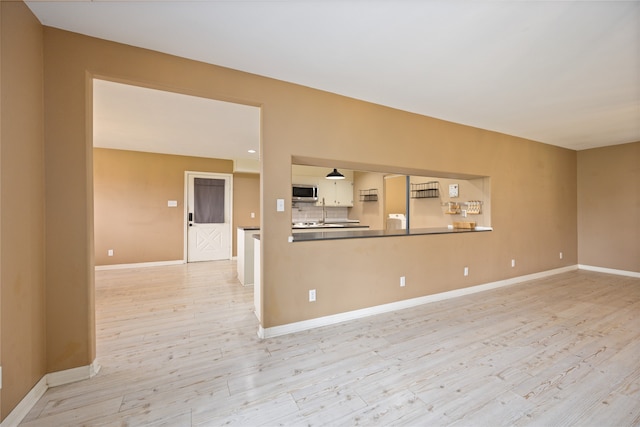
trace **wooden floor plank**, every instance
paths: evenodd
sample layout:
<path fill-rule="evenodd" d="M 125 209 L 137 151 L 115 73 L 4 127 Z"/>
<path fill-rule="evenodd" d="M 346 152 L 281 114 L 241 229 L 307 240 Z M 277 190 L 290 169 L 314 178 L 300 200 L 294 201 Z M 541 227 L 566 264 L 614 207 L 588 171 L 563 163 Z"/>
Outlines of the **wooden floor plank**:
<path fill-rule="evenodd" d="M 574 425 L 631 426 L 640 424 L 640 279 L 577 270 L 521 284 L 262 341 L 257 337 L 252 288 L 239 285 L 233 260 L 162 267 L 137 268 L 96 272 L 96 323 L 98 363 L 103 367 L 94 379 L 49 389 L 23 421 L 22 426 L 151 426 L 284 425 L 288 426 L 425 425 L 493 426 L 498 425 Z"/>

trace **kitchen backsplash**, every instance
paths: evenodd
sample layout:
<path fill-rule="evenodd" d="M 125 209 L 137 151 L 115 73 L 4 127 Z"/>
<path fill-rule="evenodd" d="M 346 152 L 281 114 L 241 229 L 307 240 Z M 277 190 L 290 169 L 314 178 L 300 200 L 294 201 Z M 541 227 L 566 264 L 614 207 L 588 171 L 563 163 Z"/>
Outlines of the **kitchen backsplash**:
<path fill-rule="evenodd" d="M 322 220 L 323 216 L 323 209 L 321 206 L 317 206 L 310 204 L 299 204 L 293 207 L 292 212 L 292 222 L 317 222 Z M 343 221 L 348 219 L 348 207 L 325 207 L 325 221 Z"/>

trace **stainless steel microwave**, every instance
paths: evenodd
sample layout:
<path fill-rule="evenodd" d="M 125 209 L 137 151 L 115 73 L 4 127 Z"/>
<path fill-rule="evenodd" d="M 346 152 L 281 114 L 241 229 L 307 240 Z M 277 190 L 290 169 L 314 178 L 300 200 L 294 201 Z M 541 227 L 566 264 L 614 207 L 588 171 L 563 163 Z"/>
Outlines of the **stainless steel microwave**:
<path fill-rule="evenodd" d="M 317 186 L 311 185 L 293 184 L 292 189 L 292 202 L 316 202 L 318 199 L 318 190 Z"/>

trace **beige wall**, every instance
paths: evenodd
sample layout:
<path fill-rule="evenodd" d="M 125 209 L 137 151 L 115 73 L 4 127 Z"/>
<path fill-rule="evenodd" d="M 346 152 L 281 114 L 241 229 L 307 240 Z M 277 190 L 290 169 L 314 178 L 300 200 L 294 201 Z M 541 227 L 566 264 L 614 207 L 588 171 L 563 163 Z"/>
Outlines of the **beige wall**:
<path fill-rule="evenodd" d="M 478 226 L 491 227 L 490 214 L 490 193 L 484 189 L 489 186 L 490 179 L 486 178 L 468 179 L 457 179 L 437 177 L 423 177 L 411 176 L 411 184 L 418 184 L 433 181 L 439 182 L 439 198 L 410 198 L 410 207 L 411 211 L 410 222 L 410 229 L 437 227 L 447 227 L 457 221 L 473 221 Z M 484 202 L 480 214 L 471 214 L 467 216 L 446 214 L 447 208 L 441 204 L 449 201 L 461 203 L 479 199 Z M 458 184 L 459 192 L 459 198 L 449 198 L 449 184 Z M 461 211 L 466 209 L 466 205 L 461 205 Z"/>
<path fill-rule="evenodd" d="M 578 214 L 577 218 L 579 234 L 578 242 L 579 264 L 635 272 L 640 272 L 640 142 L 578 151 Z"/>
<path fill-rule="evenodd" d="M 42 188 L 42 136 L 40 29 L 23 3 L 1 2 L 1 18 L 0 125 L 1 196 L 0 261 L 2 267 L 0 333 L 0 354 L 4 377 L 0 395 L 3 418 L 44 373 L 87 365 L 95 358 L 93 274 L 94 256 L 93 167 L 91 76 L 262 107 L 261 175 L 264 327 L 271 326 L 570 265 L 578 263 L 577 222 L 581 223 L 581 263 L 636 270 L 638 234 L 626 233 L 623 247 L 637 250 L 632 263 L 614 264 L 605 250 L 589 254 L 582 246 L 593 248 L 593 225 L 582 228 L 593 215 L 577 215 L 577 183 L 579 179 L 581 206 L 593 207 L 583 195 L 600 167 L 590 153 L 580 154 L 580 176 L 578 180 L 576 152 L 390 109 L 273 80 L 48 28 L 44 28 L 45 192 Z M 291 213 L 289 203 L 285 212 L 275 212 L 275 198 L 290 200 L 291 157 L 327 159 L 326 166 L 424 175 L 445 171 L 491 177 L 493 232 L 468 234 L 288 243 Z M 318 301 L 310 305 L 305 299 L 309 288 L 318 289 Z M 638 221 L 638 202 L 628 208 L 631 221 Z M 42 239 L 44 194 L 46 198 L 46 241 Z M 634 152 L 612 156 L 618 162 L 629 160 L 638 148 Z M 638 182 L 637 167 L 622 175 Z M 407 276 L 407 287 L 398 288 L 399 275 Z M 470 266 L 470 276 L 462 277 L 462 266 Z M 595 223 L 603 223 L 604 213 L 597 214 Z M 510 258 L 517 258 L 517 268 L 510 268 Z M 45 320 L 46 325 L 46 368 L 44 358 Z M 45 272 L 46 293 L 43 299 L 43 277 Z M 41 250 L 45 246 L 46 271 Z M 612 166 L 600 170 L 617 172 Z"/>
<path fill-rule="evenodd" d="M 0 419 L 4 419 L 46 372 L 45 348 L 46 332 L 45 317 L 44 254 L 44 220 L 45 214 L 43 124 L 43 86 L 42 27 L 22 2 L 4 2 L 0 3 L 1 68 L 0 73 L 0 163 L 0 272 L 0 363 L 2 367 L 2 388 L 0 392 Z"/>
<path fill-rule="evenodd" d="M 2 160 L 3 134 L 3 128 L 2 124 L 3 120 L 2 107 L 5 102 L 5 98 L 3 95 L 3 89 L 4 84 L 2 67 L 3 69 L 3 53 L 2 42 L 5 38 L 4 34 L 3 15 L 4 8 L 0 2 L 0 366 L 2 366 L 2 324 L 2 285 L 3 283 L 1 275 L 3 261 L 2 260 L 2 249 L 3 245 L 2 234 L 2 183 L 3 183 L 1 170 Z M 0 424 L 5 417 L 2 407 L 2 392 L 0 388 Z M 11 409 L 14 406 L 10 406 Z"/>
<path fill-rule="evenodd" d="M 46 231 L 47 372 L 91 364 L 95 356 L 93 269 L 93 153 L 91 141 L 91 76 L 262 107 L 261 174 L 263 273 L 262 283 L 264 326 L 268 327 L 574 264 L 577 260 L 576 209 L 576 152 L 415 115 L 282 82 L 45 27 L 44 32 L 45 147 L 47 208 Z M 487 233 L 288 243 L 290 231 L 290 183 L 291 159 L 296 156 L 327 159 L 327 166 L 372 170 L 367 165 L 381 165 L 391 172 L 428 175 L 432 172 L 447 171 L 492 177 L 492 224 L 496 231 Z M 318 289 L 318 302 L 309 305 L 306 296 L 309 288 Z M 275 211 L 275 198 L 287 199 L 286 212 Z M 31 341 L 38 342 L 38 328 L 24 332 Z M 407 287 L 398 288 L 399 275 L 407 276 Z M 461 274 L 465 265 L 470 267 L 469 278 Z M 35 64 L 28 69 L 36 74 L 42 69 Z M 25 298 L 31 304 L 38 303 L 38 296 Z M 519 263 L 512 269 L 509 262 L 514 256 Z M 3 308 L 7 289 L 3 280 Z M 564 260 L 559 260 L 558 251 L 564 251 Z M 3 186 L 3 209 L 6 204 Z"/>
<path fill-rule="evenodd" d="M 235 173 L 233 177 L 233 227 L 232 231 L 233 239 L 233 255 L 237 256 L 237 235 L 236 228 L 239 226 L 260 226 L 260 178 L 259 174 L 242 173 Z M 255 218 L 251 218 L 251 213 L 255 214 Z"/>
<path fill-rule="evenodd" d="M 360 225 L 365 225 L 374 230 L 381 230 L 385 228 L 384 215 L 384 178 L 382 173 L 366 172 L 354 172 L 354 206 L 349 211 L 349 218 L 360 220 Z M 377 189 L 378 201 L 360 201 L 360 190 Z"/>
<path fill-rule="evenodd" d="M 383 207 L 384 211 L 383 222 L 383 228 L 386 228 L 386 218 L 388 218 L 390 214 L 404 214 L 406 217 L 406 193 L 407 191 L 406 176 L 390 176 L 383 178 L 383 200 L 384 202 Z"/>
<path fill-rule="evenodd" d="M 66 309 L 79 326 L 89 313 L 82 308 L 93 284 L 88 276 L 93 262 L 86 253 L 91 246 L 92 214 L 86 206 L 92 199 L 90 165 L 90 139 L 87 132 L 90 116 L 87 112 L 88 79 L 91 75 L 224 100 L 234 100 L 262 107 L 261 165 L 263 276 L 262 284 L 264 327 L 268 327 L 570 265 L 577 263 L 576 206 L 576 152 L 569 150 L 437 120 L 273 80 L 52 29 L 46 27 L 47 163 L 55 164 L 46 177 L 50 194 L 67 193 L 65 200 L 52 200 L 48 220 L 61 220 L 48 235 L 48 253 L 61 245 L 67 249 L 51 256 L 47 263 L 56 267 L 47 275 L 50 288 L 76 288 L 74 295 L 63 292 L 52 303 L 55 311 Z M 375 171 L 383 164 L 387 171 L 415 175 L 437 175 L 438 171 L 492 177 L 492 224 L 496 231 L 475 234 L 289 243 L 291 166 L 292 158 L 327 159 L 326 166 Z M 53 359 L 64 353 L 61 344 L 88 334 L 59 327 L 55 347 L 49 349 Z M 73 366 L 79 354 L 87 364 L 93 352 L 80 349 L 56 367 Z M 319 300 L 310 306 L 306 296 L 310 288 L 318 289 Z M 71 208 L 84 219 L 69 221 L 60 217 Z M 275 212 L 275 199 L 282 198 L 288 201 L 285 212 Z M 401 274 L 407 277 L 407 286 L 401 289 L 396 285 Z M 468 278 L 461 275 L 464 265 L 471 269 Z M 510 259 L 517 258 L 517 267 L 510 268 Z"/>
<path fill-rule="evenodd" d="M 93 160 L 95 222 L 94 226 L 95 244 L 95 265 L 108 265 L 182 260 L 184 256 L 184 189 L 185 171 L 232 173 L 233 161 L 225 160 L 95 148 Z M 178 201 L 178 207 L 167 207 L 168 200 Z M 106 256 L 109 249 L 114 249 L 114 257 Z"/>

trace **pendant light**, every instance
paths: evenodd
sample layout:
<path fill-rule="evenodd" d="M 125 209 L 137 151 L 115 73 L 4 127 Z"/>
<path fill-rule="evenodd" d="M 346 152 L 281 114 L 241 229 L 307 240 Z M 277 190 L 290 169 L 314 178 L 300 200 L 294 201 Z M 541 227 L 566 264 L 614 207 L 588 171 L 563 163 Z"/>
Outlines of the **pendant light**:
<path fill-rule="evenodd" d="M 339 180 L 346 178 L 344 176 L 344 175 L 339 172 L 338 172 L 336 168 L 334 168 L 332 172 L 329 173 L 326 177 L 326 179 Z"/>

